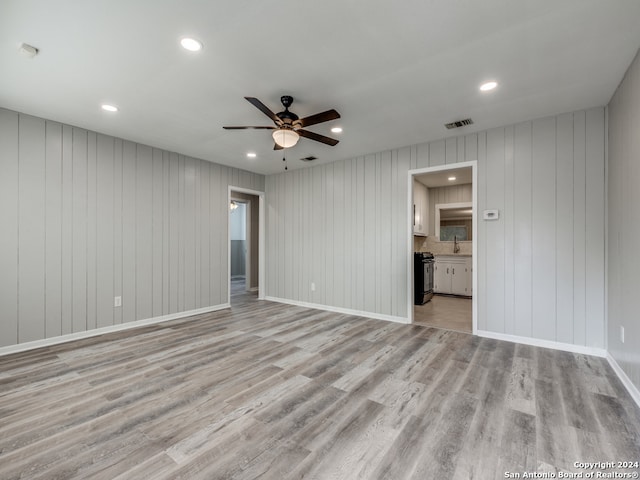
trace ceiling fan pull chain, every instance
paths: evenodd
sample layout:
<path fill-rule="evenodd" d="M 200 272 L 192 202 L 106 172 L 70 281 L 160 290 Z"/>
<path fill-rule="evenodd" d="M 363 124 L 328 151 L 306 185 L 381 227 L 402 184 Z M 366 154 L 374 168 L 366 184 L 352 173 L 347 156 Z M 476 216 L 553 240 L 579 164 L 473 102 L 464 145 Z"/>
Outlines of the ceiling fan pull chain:
<path fill-rule="evenodd" d="M 285 162 L 285 171 L 288 170 L 287 164 L 286 162 L 286 158 L 283 154 L 283 162 Z"/>

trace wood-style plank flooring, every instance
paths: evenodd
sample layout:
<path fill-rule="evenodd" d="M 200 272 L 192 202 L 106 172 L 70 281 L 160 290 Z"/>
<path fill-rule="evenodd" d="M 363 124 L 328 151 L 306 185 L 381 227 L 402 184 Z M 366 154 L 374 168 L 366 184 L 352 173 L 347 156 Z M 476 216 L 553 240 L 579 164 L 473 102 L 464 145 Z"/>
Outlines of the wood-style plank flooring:
<path fill-rule="evenodd" d="M 299 479 L 505 479 L 505 472 L 587 472 L 573 462 L 640 460 L 640 412 L 604 359 L 479 338 L 466 334 L 413 325 L 398 324 L 266 302 L 247 294 L 235 296 L 232 309 L 41 349 L 0 357 L 0 479 Z"/>
<path fill-rule="evenodd" d="M 414 324 L 425 326 L 448 329 L 466 333 L 472 333 L 472 298 L 435 294 L 430 301 L 423 305 L 414 305 Z"/>

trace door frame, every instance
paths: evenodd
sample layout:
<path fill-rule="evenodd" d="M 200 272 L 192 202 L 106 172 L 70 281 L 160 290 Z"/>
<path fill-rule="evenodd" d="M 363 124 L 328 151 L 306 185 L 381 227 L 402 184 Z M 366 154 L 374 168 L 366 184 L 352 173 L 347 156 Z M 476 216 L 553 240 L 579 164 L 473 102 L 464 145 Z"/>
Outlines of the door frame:
<path fill-rule="evenodd" d="M 227 303 L 230 304 L 231 278 L 231 247 L 230 216 L 229 205 L 232 199 L 234 193 L 242 193 L 252 195 L 258 197 L 258 218 L 259 222 L 258 231 L 258 300 L 264 300 L 265 296 L 265 221 L 264 217 L 265 209 L 265 192 L 230 185 L 228 186 L 227 207 L 227 275 L 228 288 Z"/>
<path fill-rule="evenodd" d="M 245 209 L 245 242 L 246 242 L 244 255 L 245 269 L 245 291 L 249 291 L 249 287 L 251 278 L 251 251 L 253 247 L 251 240 L 251 201 L 232 195 L 237 192 L 232 192 L 230 202 L 234 202 L 237 204 L 242 204 Z M 231 213 L 234 212 L 230 210 L 230 227 L 231 225 Z M 231 227 L 228 232 L 231 233 Z"/>
<path fill-rule="evenodd" d="M 406 245 L 407 283 L 407 313 L 408 323 L 413 323 L 414 295 L 413 296 L 414 284 L 413 259 L 414 240 L 413 231 L 413 181 L 415 176 L 425 174 L 445 171 L 468 167 L 472 167 L 472 266 L 472 334 L 477 335 L 478 313 L 478 250 L 477 246 L 478 218 L 477 185 L 478 171 L 477 160 L 463 162 L 409 170 L 408 175 L 407 217 L 407 241 Z"/>

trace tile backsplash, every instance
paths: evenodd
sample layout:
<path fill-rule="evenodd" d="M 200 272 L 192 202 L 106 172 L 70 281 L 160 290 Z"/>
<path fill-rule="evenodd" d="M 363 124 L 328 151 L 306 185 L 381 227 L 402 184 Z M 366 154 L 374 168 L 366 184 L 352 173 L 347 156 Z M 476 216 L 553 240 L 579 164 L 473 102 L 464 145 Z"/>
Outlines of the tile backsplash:
<path fill-rule="evenodd" d="M 414 252 L 423 252 L 427 251 L 437 255 L 452 255 L 454 248 L 454 242 L 450 241 L 441 242 L 434 236 L 423 237 L 419 236 L 414 236 Z M 472 255 L 472 241 L 462 241 L 458 243 L 460 249 L 458 253 L 460 255 Z"/>

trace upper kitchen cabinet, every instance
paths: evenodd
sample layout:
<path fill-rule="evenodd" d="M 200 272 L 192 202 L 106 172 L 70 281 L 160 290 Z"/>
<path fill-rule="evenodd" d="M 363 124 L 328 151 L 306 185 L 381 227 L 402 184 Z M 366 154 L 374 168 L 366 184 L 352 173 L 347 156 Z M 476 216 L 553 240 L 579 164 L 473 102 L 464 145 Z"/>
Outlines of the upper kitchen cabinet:
<path fill-rule="evenodd" d="M 415 179 L 413 181 L 413 201 L 414 207 L 413 230 L 414 235 L 423 236 L 428 236 L 429 212 L 429 196 L 427 187 Z"/>

